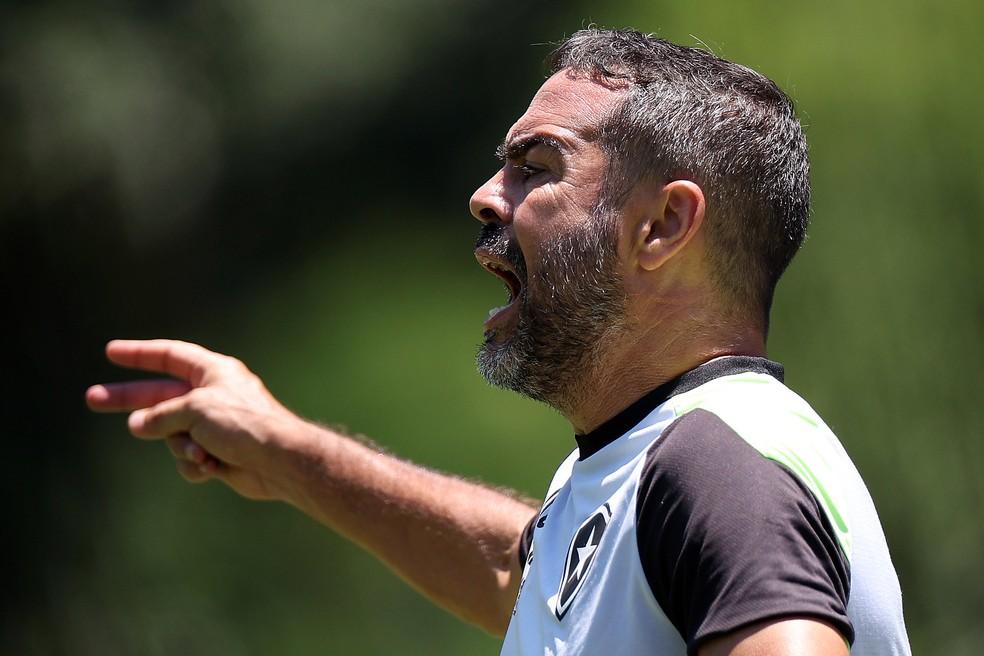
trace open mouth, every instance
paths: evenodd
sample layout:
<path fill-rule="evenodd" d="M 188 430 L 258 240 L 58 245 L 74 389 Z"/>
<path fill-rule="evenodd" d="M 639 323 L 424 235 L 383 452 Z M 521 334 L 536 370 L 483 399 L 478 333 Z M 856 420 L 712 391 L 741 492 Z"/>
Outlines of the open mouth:
<path fill-rule="evenodd" d="M 506 305 L 500 307 L 492 308 L 485 323 L 485 328 L 490 329 L 495 325 L 503 322 L 516 312 L 516 301 L 522 290 L 522 282 L 508 263 L 500 260 L 494 259 L 482 252 L 476 252 L 476 257 L 481 266 L 504 282 L 508 296 Z"/>

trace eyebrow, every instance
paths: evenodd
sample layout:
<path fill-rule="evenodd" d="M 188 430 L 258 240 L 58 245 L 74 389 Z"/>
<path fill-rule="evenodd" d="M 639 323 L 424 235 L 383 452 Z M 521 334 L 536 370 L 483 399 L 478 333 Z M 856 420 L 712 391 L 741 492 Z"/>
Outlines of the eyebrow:
<path fill-rule="evenodd" d="M 562 153 L 567 150 L 560 141 L 552 137 L 545 135 L 532 135 L 530 136 L 504 140 L 496 149 L 496 157 L 502 161 L 522 159 L 532 148 L 538 145 L 542 145 L 550 147 Z"/>

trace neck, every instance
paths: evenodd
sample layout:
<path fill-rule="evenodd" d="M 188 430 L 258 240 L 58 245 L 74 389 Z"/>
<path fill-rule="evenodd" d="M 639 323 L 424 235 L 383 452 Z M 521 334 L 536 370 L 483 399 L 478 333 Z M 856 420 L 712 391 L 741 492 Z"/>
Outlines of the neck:
<path fill-rule="evenodd" d="M 684 317 L 668 314 L 641 330 L 624 329 L 618 338 L 612 339 L 596 359 L 566 408 L 558 408 L 570 422 L 576 433 L 584 434 L 593 430 L 654 388 L 714 358 L 733 355 L 764 357 L 766 352 L 762 331 L 749 325 L 685 313 Z"/>

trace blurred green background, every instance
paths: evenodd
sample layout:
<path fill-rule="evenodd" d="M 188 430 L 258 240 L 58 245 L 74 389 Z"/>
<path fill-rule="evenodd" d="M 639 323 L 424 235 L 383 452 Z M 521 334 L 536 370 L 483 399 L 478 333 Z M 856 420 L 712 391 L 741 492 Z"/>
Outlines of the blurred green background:
<path fill-rule="evenodd" d="M 2 386 L 7 520 L 3 654 L 495 654 L 499 642 L 434 608 L 367 556 L 285 506 L 244 502 L 219 485 L 189 486 L 177 476 L 165 447 L 129 439 L 121 417 L 89 416 L 81 399 L 86 384 L 123 377 L 102 361 L 102 343 L 113 337 L 179 337 L 241 356 L 292 409 L 367 434 L 401 456 L 540 497 L 557 462 L 573 447 L 569 428 L 554 412 L 487 387 L 474 371 L 473 356 L 487 308 L 502 301 L 501 286 L 475 266 L 471 253 L 477 226 L 465 208 L 469 193 L 495 169 L 493 148 L 542 80 L 546 44 L 589 23 L 636 27 L 749 65 L 778 81 L 796 100 L 812 146 L 815 212 L 811 238 L 779 288 L 769 353 L 786 364 L 789 384 L 813 403 L 851 451 L 878 505 L 905 593 L 908 626 L 915 653 L 978 654 L 984 650 L 984 518 L 984 407 L 979 390 L 984 359 L 984 287 L 979 253 L 984 246 L 984 83 L 978 31 L 984 19 L 982 2 L 667 2 L 559 3 L 243 0 L 72 3 L 53 1 L 6 3 L 0 9 L 0 274 L 5 312 Z"/>

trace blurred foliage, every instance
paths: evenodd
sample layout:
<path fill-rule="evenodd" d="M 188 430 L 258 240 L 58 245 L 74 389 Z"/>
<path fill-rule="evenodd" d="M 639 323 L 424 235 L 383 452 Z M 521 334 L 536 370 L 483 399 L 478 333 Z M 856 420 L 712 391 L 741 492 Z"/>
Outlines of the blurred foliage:
<path fill-rule="evenodd" d="M 978 116 L 984 90 L 976 32 L 984 20 L 980 2 L 830 2 L 820 5 L 714 1 L 589 3 L 409 2 L 226 1 L 76 4 L 49 0 L 0 7 L 0 277 L 7 314 L 2 389 L 8 465 L 4 492 L 11 508 L 3 634 L 4 653 L 42 654 L 497 653 L 497 641 L 435 609 L 369 557 L 285 506 L 244 503 L 219 486 L 188 487 L 175 475 L 165 448 L 128 439 L 119 417 L 90 417 L 80 400 L 85 384 L 121 377 L 101 360 L 102 343 L 114 336 L 175 336 L 242 356 L 286 403 L 304 415 L 366 434 L 404 457 L 540 497 L 555 464 L 573 446 L 567 425 L 551 411 L 485 386 L 473 370 L 473 355 L 486 309 L 501 300 L 501 291 L 471 261 L 475 226 L 464 206 L 470 191 L 495 168 L 491 150 L 542 80 L 543 44 L 587 24 L 629 25 L 748 64 L 775 79 L 796 98 L 811 140 L 816 208 L 811 238 L 779 289 L 769 352 L 787 365 L 788 379 L 834 427 L 857 462 L 878 504 L 903 586 L 914 653 L 978 654 L 984 642 L 982 482 L 984 286 L 977 257 L 984 244 L 984 130 Z"/>

